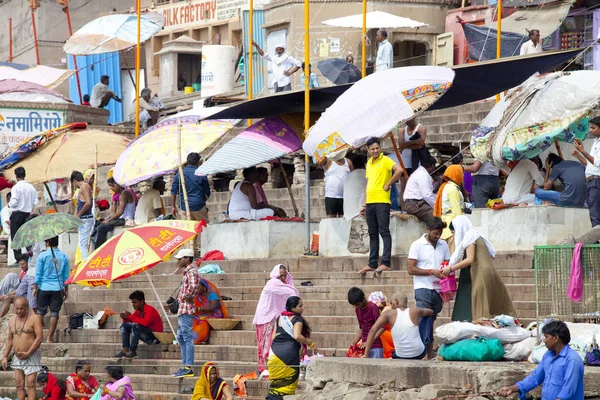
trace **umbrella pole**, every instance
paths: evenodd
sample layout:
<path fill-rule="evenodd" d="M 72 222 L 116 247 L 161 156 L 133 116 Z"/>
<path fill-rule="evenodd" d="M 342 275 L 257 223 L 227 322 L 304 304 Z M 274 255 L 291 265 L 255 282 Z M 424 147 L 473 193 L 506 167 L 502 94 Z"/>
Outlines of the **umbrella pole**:
<path fill-rule="evenodd" d="M 37 33 L 35 19 L 35 13 L 33 8 L 31 12 L 32 22 L 33 36 L 35 52 L 36 56 L 36 65 L 40 65 L 39 47 L 38 46 Z"/>
<path fill-rule="evenodd" d="M 295 217 L 299 217 L 299 212 L 293 195 L 287 174 L 280 160 L 278 160 L 281 171 L 291 200 L 295 215 Z"/>
<path fill-rule="evenodd" d="M 46 182 L 44 182 L 44 186 L 49 196 L 52 203 L 53 207 L 56 212 L 58 212 L 56 203 L 48 186 Z"/>
<path fill-rule="evenodd" d="M 310 11 L 309 0 L 304 0 L 304 55 L 305 67 L 304 71 L 306 79 L 304 83 L 305 103 L 304 121 L 305 137 L 307 136 L 310 125 L 310 71 L 310 41 L 309 43 L 310 35 L 309 33 L 310 29 Z M 311 243 L 310 207 L 310 164 L 309 155 L 305 153 L 305 236 L 305 243 L 306 251 L 310 251 Z"/>
<path fill-rule="evenodd" d="M 182 166 L 181 143 L 182 142 L 181 135 L 181 124 L 179 124 L 177 128 L 178 136 L 177 140 L 178 146 L 177 150 L 178 154 L 178 169 L 180 177 L 182 190 L 186 209 L 186 216 L 187 220 L 191 220 L 191 216 L 190 212 L 187 192 L 185 184 L 185 178 L 183 172 Z"/>
<path fill-rule="evenodd" d="M 13 61 L 13 44 L 12 35 L 13 37 L 12 30 L 13 32 L 12 25 L 12 18 L 9 18 L 9 62 L 12 63 Z"/>
<path fill-rule="evenodd" d="M 497 5 L 497 44 L 496 42 L 497 49 L 496 54 L 496 58 L 499 59 L 501 58 L 501 33 L 502 29 L 501 28 L 502 24 L 501 19 L 502 21 L 502 12 L 503 2 L 502 0 L 498 0 Z M 497 104 L 500 100 L 500 94 L 496 94 L 496 102 Z"/>
<path fill-rule="evenodd" d="M 402 167 L 405 180 L 406 179 L 408 179 L 408 174 L 406 170 L 406 168 L 401 157 L 401 154 L 398 147 L 392 132 L 389 133 L 389 134 L 394 150 L 399 162 L 401 167 Z"/>
<path fill-rule="evenodd" d="M 72 55 L 73 60 L 73 64 L 75 71 L 77 85 L 80 104 L 83 104 L 81 89 L 80 78 L 79 73 L 76 56 Z M 67 22 L 69 34 L 70 38 L 73 34 L 71 22 L 70 13 L 68 5 L 65 8 Z"/>
<path fill-rule="evenodd" d="M 362 49 L 361 62 L 362 78 L 366 77 L 366 39 L 367 31 L 366 26 L 367 0 L 363 0 L 362 3 Z"/>
<path fill-rule="evenodd" d="M 140 95 L 139 91 L 140 73 L 141 60 L 140 62 L 141 55 L 140 50 L 141 42 L 141 0 L 136 0 L 137 20 L 137 35 L 136 58 L 136 81 L 137 85 L 135 86 L 136 90 L 135 95 L 136 99 L 135 138 L 139 137 L 140 125 L 140 114 L 139 116 L 140 108 Z"/>
<path fill-rule="evenodd" d="M 165 309 L 164 308 L 162 301 L 154 285 L 150 275 L 146 270 L 145 273 L 148 279 L 152 289 L 154 293 L 159 304 L 159 307 L 162 311 L 170 328 L 172 333 L 176 336 L 177 336 L 173 326 Z"/>

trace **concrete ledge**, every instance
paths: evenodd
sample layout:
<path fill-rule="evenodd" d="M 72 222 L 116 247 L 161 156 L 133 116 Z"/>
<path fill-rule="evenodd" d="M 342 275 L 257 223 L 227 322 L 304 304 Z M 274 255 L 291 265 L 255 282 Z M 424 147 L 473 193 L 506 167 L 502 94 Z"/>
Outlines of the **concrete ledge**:
<path fill-rule="evenodd" d="M 363 397 L 371 399 L 414 399 L 437 398 L 437 393 L 431 397 L 424 395 L 425 386 L 443 387 L 447 392 L 455 388 L 454 393 L 469 390 L 473 393 L 483 393 L 497 390 L 504 385 L 513 384 L 531 372 L 537 366 L 532 364 L 507 362 L 485 363 L 451 362 L 441 361 L 383 360 L 336 358 L 323 358 L 312 361 L 308 368 L 306 377 L 309 393 L 297 397 L 300 399 L 321 399 L 328 387 L 344 385 L 348 387 L 361 387 L 372 393 L 374 397 Z M 600 369 L 592 367 L 585 367 L 585 387 L 586 397 L 600 396 Z M 539 389 L 532 394 L 539 396 Z M 419 388 L 421 393 L 416 392 Z"/>
<path fill-rule="evenodd" d="M 327 218 L 321 220 L 319 224 L 319 255 L 327 257 L 368 256 L 368 253 L 353 253 L 348 250 L 348 244 L 351 225 L 351 222 L 343 218 Z M 403 218 L 391 217 L 390 222 L 390 229 L 392 236 L 392 255 L 401 255 L 408 254 L 409 248 L 413 241 L 419 238 L 426 230 L 425 224 L 420 222 L 414 217 Z M 364 232 L 366 244 L 369 244 L 368 232 Z M 354 220 L 365 221 L 364 217 L 358 217 Z M 383 249 L 383 244 L 380 239 L 380 253 Z"/>
<path fill-rule="evenodd" d="M 202 254 L 212 250 L 221 250 L 227 259 L 248 259 L 297 257 L 305 253 L 305 224 L 301 222 L 275 221 L 249 221 L 232 223 L 210 224 L 201 232 L 201 246 Z M 310 232 L 318 230 L 318 224 L 312 223 Z"/>

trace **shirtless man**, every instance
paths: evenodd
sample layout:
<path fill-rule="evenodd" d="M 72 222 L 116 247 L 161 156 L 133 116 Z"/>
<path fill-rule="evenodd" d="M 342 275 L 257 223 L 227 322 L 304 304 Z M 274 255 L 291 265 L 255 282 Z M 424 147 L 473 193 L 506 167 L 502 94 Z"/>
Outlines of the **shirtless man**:
<path fill-rule="evenodd" d="M 17 393 L 18 400 L 32 399 L 36 399 L 36 377 L 38 372 L 42 370 L 41 365 L 41 353 L 40 346 L 43 339 L 42 320 L 29 310 L 29 306 L 25 297 L 17 297 L 14 302 L 15 314 L 9 321 L 9 333 L 2 361 L 3 370 L 6 370 L 9 362 L 8 357 L 12 350 L 14 354 L 11 361 L 11 366 L 14 370 Z M 26 394 L 25 385 L 28 389 Z"/>

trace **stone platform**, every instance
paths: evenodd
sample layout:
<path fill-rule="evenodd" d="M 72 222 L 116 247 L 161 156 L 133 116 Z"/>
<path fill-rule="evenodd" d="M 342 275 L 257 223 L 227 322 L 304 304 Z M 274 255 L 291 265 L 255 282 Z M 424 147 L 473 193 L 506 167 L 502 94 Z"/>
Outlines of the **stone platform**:
<path fill-rule="evenodd" d="M 307 370 L 306 379 L 307 393 L 290 398 L 297 400 L 314 400 L 329 399 L 352 400 L 409 400 L 442 398 L 446 396 L 472 394 L 471 400 L 484 400 L 492 397 L 480 397 L 475 394 L 493 392 L 506 385 L 513 384 L 527 375 L 536 367 L 532 364 L 509 362 L 484 362 L 480 363 L 439 361 L 386 360 L 335 358 L 323 358 L 312 361 Z M 585 367 L 585 390 L 586 398 L 600 398 L 600 369 L 592 367 Z M 539 389 L 529 394 L 539 397 Z"/>
<path fill-rule="evenodd" d="M 281 221 L 249 221 L 245 222 L 210 224 L 201 232 L 201 244 L 202 254 L 212 250 L 221 250 L 228 259 L 263 259 L 275 257 L 297 257 L 305 253 L 305 224 L 301 222 Z M 318 224 L 314 223 L 311 227 L 311 232 L 318 230 Z"/>

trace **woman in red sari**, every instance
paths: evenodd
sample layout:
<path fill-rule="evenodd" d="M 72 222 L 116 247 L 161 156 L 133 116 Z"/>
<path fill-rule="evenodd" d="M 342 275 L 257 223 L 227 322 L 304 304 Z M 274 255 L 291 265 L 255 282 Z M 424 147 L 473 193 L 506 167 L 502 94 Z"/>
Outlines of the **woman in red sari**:
<path fill-rule="evenodd" d="M 207 319 L 216 318 L 228 318 L 228 312 L 218 291 L 215 285 L 205 279 L 201 279 L 199 294 L 195 300 L 196 312 L 192 329 L 193 330 L 194 344 L 197 345 L 206 343 L 210 335 L 210 326 Z"/>
<path fill-rule="evenodd" d="M 78 360 L 75 369 L 75 373 L 70 374 L 66 381 L 67 400 L 82 399 L 90 399 L 100 386 L 97 381 L 91 374 L 91 366 L 88 360 Z"/>

